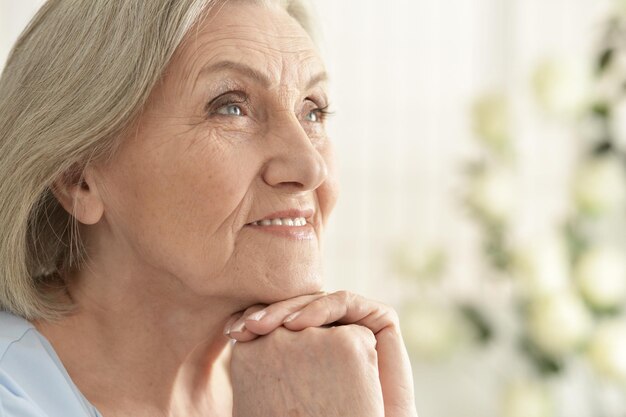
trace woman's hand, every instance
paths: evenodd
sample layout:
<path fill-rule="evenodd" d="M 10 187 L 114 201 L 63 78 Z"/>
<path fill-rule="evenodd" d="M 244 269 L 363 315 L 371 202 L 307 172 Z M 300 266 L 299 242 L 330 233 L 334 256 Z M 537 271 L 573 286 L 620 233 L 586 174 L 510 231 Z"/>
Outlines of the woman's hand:
<path fill-rule="evenodd" d="M 394 310 L 385 305 L 345 291 L 340 291 L 332 294 L 322 293 L 294 298 L 276 303 L 266 307 L 254 306 L 245 311 L 241 316 L 233 317 L 225 332 L 232 338 L 241 342 L 251 341 L 260 336 L 269 334 L 282 326 L 293 331 L 300 331 L 307 328 L 327 325 L 334 323 L 344 325 L 355 324 L 368 328 L 375 337 L 379 375 L 384 401 L 385 417 L 416 417 L 411 368 L 407 353 L 400 333 L 398 317 Z"/>
<path fill-rule="evenodd" d="M 370 330 L 355 324 L 331 328 L 310 327 L 296 333 L 280 326 L 265 336 L 246 343 L 236 343 L 232 353 L 231 366 L 231 378 L 233 390 L 233 417 L 265 417 L 269 416 L 302 417 L 384 417 L 384 407 L 377 366 L 376 340 Z"/>

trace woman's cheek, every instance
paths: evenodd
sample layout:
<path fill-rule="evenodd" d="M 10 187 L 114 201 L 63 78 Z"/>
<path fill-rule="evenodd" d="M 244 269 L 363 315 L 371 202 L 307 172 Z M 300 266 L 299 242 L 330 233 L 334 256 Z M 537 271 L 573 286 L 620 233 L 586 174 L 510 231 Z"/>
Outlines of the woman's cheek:
<path fill-rule="evenodd" d="M 320 209 L 324 217 L 324 221 L 326 222 L 336 204 L 340 191 L 333 143 L 326 138 L 319 150 L 326 164 L 327 170 L 327 178 L 317 191 Z"/>

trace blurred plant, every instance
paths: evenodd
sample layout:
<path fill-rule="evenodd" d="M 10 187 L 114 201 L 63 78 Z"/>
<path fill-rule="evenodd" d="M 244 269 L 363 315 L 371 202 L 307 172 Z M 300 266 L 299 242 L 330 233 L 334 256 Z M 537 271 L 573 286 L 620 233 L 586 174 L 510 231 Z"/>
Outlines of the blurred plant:
<path fill-rule="evenodd" d="M 554 415 L 554 404 L 549 391 L 540 380 L 527 380 L 520 379 L 509 382 L 505 387 L 503 395 L 502 408 L 502 417 L 550 417 Z"/>
<path fill-rule="evenodd" d="M 612 106 L 612 116 L 610 120 L 610 125 L 608 127 L 613 146 L 615 146 L 617 150 L 623 153 L 626 152 L 626 98 L 621 98 Z"/>
<path fill-rule="evenodd" d="M 621 320 L 609 321 L 599 324 L 591 341 L 588 353 L 590 361 L 600 375 L 604 376 L 626 386 L 626 355 L 623 354 L 626 352 L 626 320 Z"/>
<path fill-rule="evenodd" d="M 409 350 L 423 358 L 432 359 L 446 358 L 457 350 L 460 346 L 464 346 L 473 337 L 471 331 L 464 318 L 459 311 L 431 301 L 425 301 L 408 305 L 401 311 L 403 336 Z"/>
<path fill-rule="evenodd" d="M 445 252 L 440 248 L 435 248 L 423 249 L 418 247 L 407 242 L 402 243 L 392 250 L 391 256 L 395 271 L 398 275 L 409 280 L 416 279 L 419 281 L 436 281 L 440 279 L 444 273 L 447 262 L 447 258 Z"/>
<path fill-rule="evenodd" d="M 591 75 L 589 70 L 583 66 L 579 60 L 559 60 L 552 58 L 544 61 L 539 64 L 533 76 L 532 82 L 535 94 L 541 107 L 549 114 L 560 116 L 570 116 L 579 112 L 583 109 L 586 100 L 588 96 Z"/>
<path fill-rule="evenodd" d="M 575 272 L 576 279 L 583 295 L 589 304 L 599 311 L 612 311 L 620 309 L 626 300 L 626 260 L 622 252 L 612 247 L 605 247 L 597 246 L 584 253 L 578 261 Z"/>
<path fill-rule="evenodd" d="M 483 221 L 493 224 L 499 224 L 508 223 L 510 217 L 516 206 L 516 197 L 514 179 L 514 174 L 508 167 L 502 164 L 489 163 L 476 163 L 468 173 L 472 177 L 470 193 L 467 198 L 468 205 L 474 210 L 476 215 L 481 217 Z"/>
<path fill-rule="evenodd" d="M 575 198 L 579 209 L 584 215 L 597 216 L 614 213 L 624 210 L 626 201 L 626 172 L 623 160 L 615 153 L 608 153 L 589 158 L 582 164 L 575 183 Z"/>
<path fill-rule="evenodd" d="M 531 340 L 542 352 L 553 358 L 558 358 L 572 353 L 581 348 L 586 341 L 591 330 L 591 316 L 581 300 L 576 294 L 568 292 L 559 292 L 532 300 L 528 310 L 527 321 L 527 329 Z"/>
<path fill-rule="evenodd" d="M 491 149 L 499 153 L 506 152 L 509 150 L 510 142 L 510 115 L 509 104 L 504 94 L 494 93 L 481 96 L 474 104 L 472 110 L 474 125 L 473 125 L 476 136 L 481 139 L 484 144 Z"/>
<path fill-rule="evenodd" d="M 468 195 L 466 201 L 471 217 L 483 234 L 485 259 L 497 275 L 512 277 L 518 287 L 514 295 L 522 331 L 519 335 L 521 352 L 535 367 L 540 374 L 559 374 L 567 362 L 566 357 L 582 352 L 589 344 L 594 325 L 600 316 L 619 314 L 626 303 L 626 264 L 623 247 L 609 244 L 597 229 L 607 226 L 618 235 L 625 235 L 626 205 L 626 89 L 626 43 L 619 40 L 626 38 L 626 10 L 620 11 L 610 19 L 597 59 L 595 77 L 583 64 L 552 58 L 541 62 L 532 76 L 532 85 L 538 107 L 576 132 L 581 125 L 596 127 L 580 130 L 588 134 L 581 143 L 583 152 L 572 180 L 572 215 L 561 224 L 555 225 L 555 232 L 524 245 L 513 245 L 511 217 L 517 208 L 516 165 L 514 155 L 501 152 L 502 148 L 513 149 L 503 139 L 514 140 L 510 132 L 504 132 L 510 118 L 503 109 L 510 109 L 506 102 L 504 93 L 489 93 L 477 99 L 472 109 L 476 125 L 499 126 L 497 147 L 493 146 L 494 129 L 475 129 L 483 154 L 480 159 L 471 162 L 467 171 Z"/>
<path fill-rule="evenodd" d="M 547 236 L 539 238 L 532 242 L 518 247 L 513 250 L 513 259 L 512 272 L 519 283 L 525 297 L 530 298 L 545 296 L 564 291 L 570 287 L 570 262 L 567 244 L 563 236 L 553 232 Z"/>
<path fill-rule="evenodd" d="M 585 359 L 601 380 L 621 384 L 626 391 L 626 208 L 626 41 L 626 0 L 615 1 L 618 6 L 608 20 L 592 67 L 554 58 L 543 61 L 529 77 L 537 108 L 580 140 L 576 145 L 581 151 L 571 178 L 570 213 L 543 236 L 521 244 L 514 240 L 514 219 L 520 209 L 518 179 L 522 172 L 518 167 L 514 152 L 511 113 L 512 108 L 505 91 L 489 92 L 476 99 L 471 108 L 473 128 L 479 147 L 479 156 L 465 164 L 464 171 L 467 189 L 463 199 L 468 215 L 482 236 L 482 253 L 489 276 L 510 279 L 513 287 L 511 313 L 516 322 L 513 331 L 502 327 L 494 317 L 484 314 L 479 302 L 454 301 L 448 304 L 409 304 L 403 317 L 408 346 L 414 354 L 426 358 L 445 357 L 459 348 L 471 344 L 508 343 L 513 336 L 518 355 L 534 370 L 531 379 L 507 375 L 512 382 L 504 388 L 501 413 L 505 417 L 552 417 L 558 414 L 550 389 L 542 381 L 551 376 L 557 380 L 567 374 L 567 368 L 580 359 Z M 402 253 L 393 258 L 397 268 L 406 277 L 437 277 L 430 283 L 437 287 L 445 284 L 447 258 L 442 252 L 432 251 L 422 255 Z M 609 416 L 600 409 L 596 415 Z"/>

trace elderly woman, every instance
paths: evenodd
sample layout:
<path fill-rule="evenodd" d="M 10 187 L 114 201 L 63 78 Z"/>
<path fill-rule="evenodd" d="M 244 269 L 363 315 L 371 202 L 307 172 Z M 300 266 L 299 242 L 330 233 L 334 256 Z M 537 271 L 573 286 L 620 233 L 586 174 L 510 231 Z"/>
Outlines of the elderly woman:
<path fill-rule="evenodd" d="M 300 1 L 206 0 L 49 0 L 28 26 L 13 49 L 0 81 L 0 330 L 0 415 L 4 417 L 239 416 L 416 417 L 410 368 L 395 314 L 389 307 L 346 292 L 322 293 L 321 242 L 325 225 L 337 197 L 331 142 L 324 131 L 329 100 L 326 71 L 311 37 L 312 27 L 306 8 Z"/>

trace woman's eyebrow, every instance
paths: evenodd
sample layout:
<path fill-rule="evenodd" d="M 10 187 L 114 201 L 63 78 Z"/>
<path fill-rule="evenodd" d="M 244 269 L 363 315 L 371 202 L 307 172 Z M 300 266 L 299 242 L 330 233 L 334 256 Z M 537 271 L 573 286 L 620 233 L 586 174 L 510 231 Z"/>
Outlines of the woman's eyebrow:
<path fill-rule="evenodd" d="M 264 73 L 252 67 L 245 64 L 226 60 L 224 61 L 220 61 L 202 68 L 199 73 L 197 79 L 198 79 L 207 74 L 226 70 L 235 71 L 248 78 L 251 79 L 260 84 L 265 88 L 269 88 L 271 84 L 270 78 Z M 315 85 L 328 79 L 328 74 L 324 71 L 323 71 L 311 77 L 306 85 L 305 89 L 309 89 Z"/>

